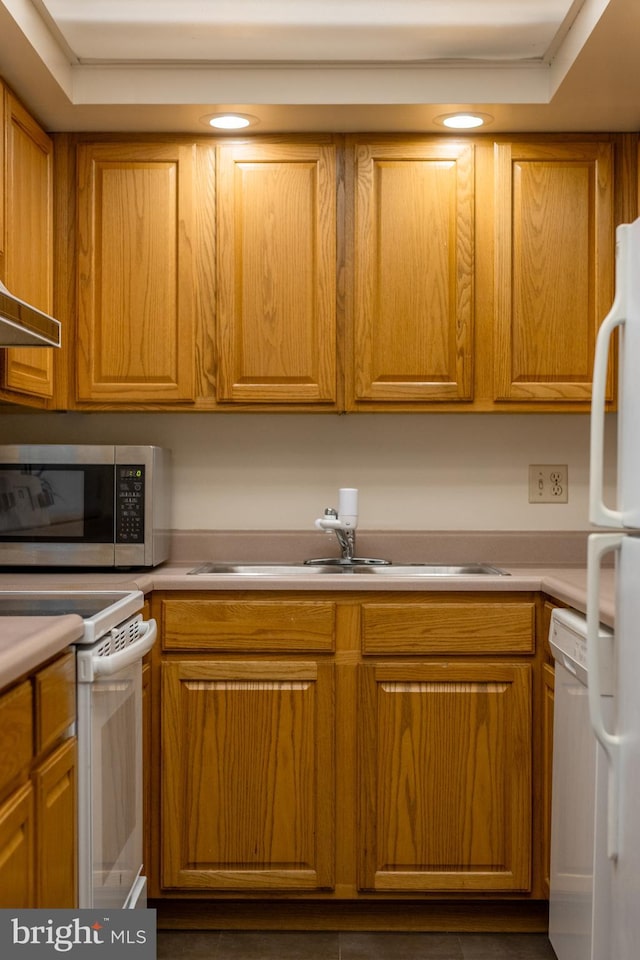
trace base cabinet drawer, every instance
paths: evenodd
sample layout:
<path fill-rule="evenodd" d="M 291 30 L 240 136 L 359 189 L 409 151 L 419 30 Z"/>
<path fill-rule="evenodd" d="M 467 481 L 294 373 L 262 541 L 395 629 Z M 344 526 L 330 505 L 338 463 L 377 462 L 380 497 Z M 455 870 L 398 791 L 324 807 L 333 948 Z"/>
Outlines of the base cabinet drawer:
<path fill-rule="evenodd" d="M 363 654 L 380 656 L 413 655 L 484 654 L 533 653 L 535 646 L 535 604 L 531 601 L 521 602 L 453 599 L 437 600 L 430 599 L 417 602 L 365 602 L 362 606 L 361 634 Z"/>
<path fill-rule="evenodd" d="M 26 779 L 33 754 L 33 698 L 31 684 L 26 680 L 0 696 L 0 798 L 15 786 L 20 779 Z"/>

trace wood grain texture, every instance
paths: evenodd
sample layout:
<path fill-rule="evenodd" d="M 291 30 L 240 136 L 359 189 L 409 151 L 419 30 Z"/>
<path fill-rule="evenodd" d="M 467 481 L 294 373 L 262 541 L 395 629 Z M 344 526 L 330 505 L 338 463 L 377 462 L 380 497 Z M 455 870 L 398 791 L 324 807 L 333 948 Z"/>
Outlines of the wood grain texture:
<path fill-rule="evenodd" d="M 35 702 L 35 746 L 36 754 L 49 750 L 56 742 L 64 737 L 76 716 L 76 670 L 74 653 L 70 652 L 56 660 L 53 664 L 39 671 L 34 678 Z"/>
<path fill-rule="evenodd" d="M 12 94 L 4 90 L 5 120 L 5 184 L 6 228 L 4 282 L 11 293 L 48 314 L 53 314 L 53 145 L 51 140 Z M 3 386 L 8 390 L 49 401 L 54 395 L 53 372 L 53 348 L 16 348 L 3 351 Z"/>
<path fill-rule="evenodd" d="M 336 172 L 335 147 L 331 144 L 253 142 L 219 147 L 218 234 L 218 360 L 217 399 L 224 402 L 336 402 Z"/>
<path fill-rule="evenodd" d="M 613 217 L 613 148 L 611 143 L 520 143 L 499 143 L 495 145 L 496 180 L 495 261 L 496 346 L 495 355 L 495 398 L 499 400 L 554 401 L 560 405 L 564 401 L 589 400 L 597 328 L 611 306 L 613 291 L 614 226 Z M 612 395 L 612 379 L 610 375 L 608 400 Z"/>
<path fill-rule="evenodd" d="M 78 146 L 79 287 L 78 320 L 77 396 L 80 401 L 177 403 L 194 400 L 194 285 L 193 264 L 194 220 L 193 173 L 195 145 L 185 144 L 94 143 Z"/>
<path fill-rule="evenodd" d="M 162 874 L 164 886 L 195 890 L 328 890 L 334 882 L 334 800 L 333 665 L 324 663 L 269 661 L 180 661 L 163 664 Z"/>
<path fill-rule="evenodd" d="M 34 870 L 34 809 L 32 784 L 28 783 L 11 795 L 0 808 L 0 908 L 31 908 L 34 904 L 35 879 Z"/>
<path fill-rule="evenodd" d="M 531 669 L 528 664 L 439 662 L 433 663 L 382 663 L 361 666 L 361 719 L 359 753 L 361 772 L 359 885 L 361 889 L 383 891 L 527 891 L 531 884 Z"/>
<path fill-rule="evenodd" d="M 265 652 L 330 652 L 334 649 L 336 609 L 335 602 L 320 600 L 249 600 L 236 597 L 232 599 L 187 599 L 169 598 L 162 602 L 162 643 L 165 650 L 221 650 Z"/>
<path fill-rule="evenodd" d="M 34 772 L 36 840 L 36 906 L 42 908 L 74 908 L 77 903 L 77 744 L 74 737 L 62 745 L 43 763 Z"/>
<path fill-rule="evenodd" d="M 0 80 L 0 131 L 2 131 L 2 136 L 0 136 L 0 198 L 3 198 L 0 204 L 0 270 L 3 269 L 6 240 L 5 217 L 5 205 L 4 198 L 6 194 L 7 186 L 7 177 L 5 153 L 5 137 L 4 135 L 6 119 L 6 103 L 7 91 L 4 85 Z"/>
<path fill-rule="evenodd" d="M 355 142 L 355 148 L 353 354 L 352 360 L 354 401 L 447 401 L 472 399 L 473 375 L 474 172 L 474 149 L 471 145 L 434 139 L 417 142 Z"/>
<path fill-rule="evenodd" d="M 162 809 L 151 809 L 156 827 L 152 855 L 155 896 L 239 897 L 326 897 L 338 901 L 404 896 L 427 899 L 475 895 L 535 898 L 542 895 L 542 705 L 540 677 L 542 646 L 535 648 L 538 598 L 531 593 L 482 596 L 394 594 L 323 596 L 322 600 L 283 594 L 280 600 L 249 592 L 234 596 L 158 595 L 152 603 L 163 636 L 153 656 L 159 676 L 151 777 Z M 324 837 L 325 868 L 305 848 L 309 829 Z M 274 795 L 289 804 L 285 829 L 272 808 Z M 303 770 L 305 787 L 296 786 Z"/>
<path fill-rule="evenodd" d="M 365 655 L 379 655 L 462 654 L 533 653 L 535 643 L 535 604 L 531 602 L 496 602 L 434 601 L 428 602 L 365 602 L 362 606 L 362 650 Z"/>
<path fill-rule="evenodd" d="M 19 777 L 26 778 L 33 754 L 33 700 L 31 684 L 26 680 L 0 696 L 0 797 L 15 785 Z"/>

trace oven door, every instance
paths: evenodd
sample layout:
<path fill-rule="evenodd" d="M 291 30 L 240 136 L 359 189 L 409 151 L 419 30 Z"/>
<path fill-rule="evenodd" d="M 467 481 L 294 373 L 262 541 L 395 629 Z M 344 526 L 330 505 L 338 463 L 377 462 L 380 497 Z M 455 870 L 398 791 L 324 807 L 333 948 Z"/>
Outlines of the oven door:
<path fill-rule="evenodd" d="M 152 620 L 142 625 L 143 631 L 139 639 L 122 651 L 100 659 L 96 656 L 93 661 L 96 666 L 92 680 L 78 684 L 79 820 L 79 907 L 123 908 L 137 905 L 133 902 L 140 887 L 143 849 L 142 752 L 142 658 L 152 645 L 156 635 L 156 623 Z M 101 641 L 92 648 L 78 650 L 78 658 L 88 658 L 101 645 Z M 88 675 L 85 667 L 78 674 Z"/>

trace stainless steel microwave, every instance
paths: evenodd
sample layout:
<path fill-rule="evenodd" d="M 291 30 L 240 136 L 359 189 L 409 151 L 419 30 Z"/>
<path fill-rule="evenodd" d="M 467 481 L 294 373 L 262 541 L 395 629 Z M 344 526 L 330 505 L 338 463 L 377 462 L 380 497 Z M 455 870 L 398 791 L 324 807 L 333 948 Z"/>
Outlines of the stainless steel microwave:
<path fill-rule="evenodd" d="M 34 445 L 0 445 L 0 566 L 128 568 L 155 566 L 168 558 L 170 527 L 170 451 L 156 446 L 108 445 Z"/>

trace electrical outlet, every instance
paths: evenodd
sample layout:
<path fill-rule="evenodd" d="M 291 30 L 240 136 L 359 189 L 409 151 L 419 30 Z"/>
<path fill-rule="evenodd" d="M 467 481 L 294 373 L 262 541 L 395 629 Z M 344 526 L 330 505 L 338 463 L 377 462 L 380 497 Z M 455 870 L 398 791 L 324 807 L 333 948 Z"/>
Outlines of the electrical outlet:
<path fill-rule="evenodd" d="M 529 466 L 529 503 L 568 503 L 568 465 L 543 465 L 538 464 Z"/>

